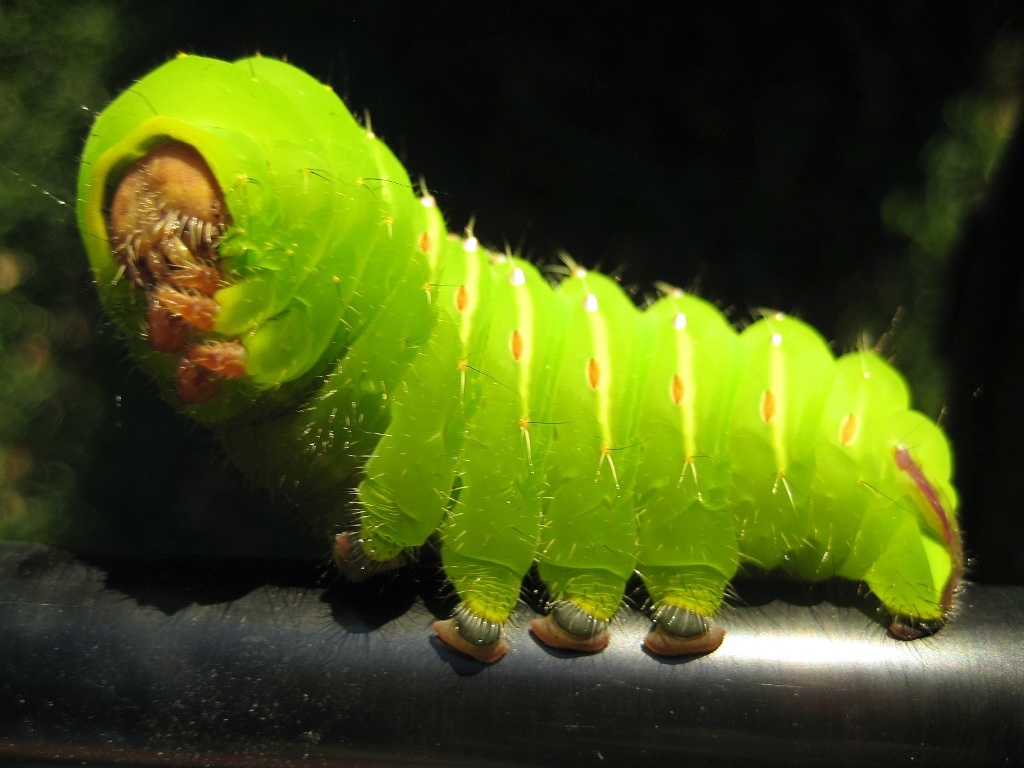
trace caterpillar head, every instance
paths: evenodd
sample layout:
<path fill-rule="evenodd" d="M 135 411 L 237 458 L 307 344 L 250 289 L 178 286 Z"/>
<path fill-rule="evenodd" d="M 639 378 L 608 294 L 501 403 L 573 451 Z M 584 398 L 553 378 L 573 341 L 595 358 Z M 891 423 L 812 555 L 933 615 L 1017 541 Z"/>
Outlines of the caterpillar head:
<path fill-rule="evenodd" d="M 345 347 L 361 319 L 373 315 L 355 278 L 364 272 L 378 233 L 357 231 L 377 226 L 392 189 L 368 190 L 364 178 L 407 177 L 381 142 L 371 142 L 329 88 L 281 61 L 257 58 L 231 63 L 184 55 L 163 65 L 120 95 L 97 119 L 85 149 L 79 182 L 78 218 L 99 292 L 107 311 L 128 338 L 133 356 L 162 385 L 165 396 L 201 421 L 219 421 L 261 402 L 274 403 L 306 385 L 321 369 L 331 347 Z"/>

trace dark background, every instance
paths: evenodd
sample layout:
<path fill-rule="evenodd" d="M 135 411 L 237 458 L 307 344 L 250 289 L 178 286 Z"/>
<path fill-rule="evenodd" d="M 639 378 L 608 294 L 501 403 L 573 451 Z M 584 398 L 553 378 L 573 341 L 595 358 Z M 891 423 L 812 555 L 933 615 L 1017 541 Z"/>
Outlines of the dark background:
<path fill-rule="evenodd" d="M 685 24 L 627 10 L 623 4 L 516 4 L 514 11 L 491 4 L 340 2 L 218 4 L 186 1 L 163 4 L 2 2 L 0 76 L 17 87 L 0 102 L 8 114 L 31 115 L 68 136 L 32 157 L 21 145 L 31 130 L 8 123 L 3 146 L 8 217 L 2 242 L 31 267 L 18 289 L 27 305 L 42 307 L 53 385 L 8 432 L 6 506 L 7 536 L 42 536 L 90 547 L 158 551 L 267 553 L 287 538 L 284 554 L 315 553 L 322 542 L 287 514 L 286 504 L 240 482 L 209 437 L 156 399 L 155 389 L 131 368 L 96 307 L 71 213 L 32 186 L 72 202 L 77 156 L 91 117 L 86 113 L 179 50 L 230 59 L 256 52 L 285 57 L 331 84 L 357 114 L 369 109 L 374 128 L 404 161 L 413 178 L 425 176 L 455 230 L 475 216 L 475 232 L 483 241 L 549 264 L 563 249 L 584 265 L 617 271 L 644 296 L 658 279 L 698 290 L 743 320 L 759 306 L 795 312 L 816 325 L 840 352 L 884 333 L 901 307 L 892 352 L 912 383 L 922 410 L 935 417 L 944 404 L 957 450 L 964 525 L 976 580 L 1024 582 L 1024 522 L 1016 486 L 1020 408 L 1015 396 L 1021 331 L 1019 274 L 1011 270 L 966 278 L 978 263 L 1005 263 L 1020 241 L 991 245 L 981 234 L 955 252 L 966 266 L 948 272 L 949 251 L 931 254 L 891 224 L 923 199 L 932 149 L 956 122 L 956 100 L 966 95 L 1013 93 L 1020 81 L 1010 53 L 995 77 L 990 62 L 1024 30 L 1016 3 L 980 2 L 940 13 L 923 0 L 873 8 L 752 6 L 740 12 L 710 5 L 688 8 Z"/>

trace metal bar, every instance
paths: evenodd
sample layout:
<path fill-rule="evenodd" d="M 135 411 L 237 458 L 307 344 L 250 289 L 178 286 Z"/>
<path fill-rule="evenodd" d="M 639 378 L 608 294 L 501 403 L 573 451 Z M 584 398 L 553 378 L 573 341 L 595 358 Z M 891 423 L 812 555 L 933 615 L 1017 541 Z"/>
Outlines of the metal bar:
<path fill-rule="evenodd" d="M 529 609 L 522 610 L 510 635 L 512 651 L 490 668 L 454 655 L 431 639 L 432 612 L 416 592 L 437 592 L 407 574 L 356 587 L 323 584 L 325 569 L 318 565 L 227 560 L 94 561 L 39 545 L 6 542 L 0 550 L 0 763 L 24 765 L 339 766 L 384 765 L 688 765 L 975 765 L 1018 762 L 1024 752 L 1024 587 L 965 586 L 954 621 L 934 638 L 910 643 L 895 641 L 859 606 L 780 598 L 725 612 L 726 640 L 719 652 L 677 663 L 657 660 L 639 648 L 648 623 L 639 612 L 625 610 L 610 647 L 598 656 L 572 656 L 543 649 L 528 635 Z"/>

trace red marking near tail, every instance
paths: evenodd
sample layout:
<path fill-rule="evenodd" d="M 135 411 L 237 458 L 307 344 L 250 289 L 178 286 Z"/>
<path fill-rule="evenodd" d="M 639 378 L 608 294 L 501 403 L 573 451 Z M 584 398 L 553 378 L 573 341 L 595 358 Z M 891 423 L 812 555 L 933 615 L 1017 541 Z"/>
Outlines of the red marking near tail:
<path fill-rule="evenodd" d="M 953 545 L 953 534 L 947 513 L 933 486 L 925 476 L 920 467 L 912 458 L 909 451 L 905 446 L 897 445 L 893 450 L 894 457 L 898 468 L 909 475 L 921 493 L 927 503 L 942 525 L 943 537 L 947 543 Z"/>
<path fill-rule="evenodd" d="M 953 571 L 943 591 L 941 605 L 945 611 L 951 610 L 954 592 L 963 575 L 964 569 L 964 559 L 962 539 L 959 533 L 952 528 L 949 516 L 934 487 L 926 477 L 920 466 L 912 457 L 909 450 L 904 445 L 898 445 L 892 450 L 897 467 L 911 478 L 934 515 L 940 522 L 944 539 L 949 546 L 953 562 Z"/>

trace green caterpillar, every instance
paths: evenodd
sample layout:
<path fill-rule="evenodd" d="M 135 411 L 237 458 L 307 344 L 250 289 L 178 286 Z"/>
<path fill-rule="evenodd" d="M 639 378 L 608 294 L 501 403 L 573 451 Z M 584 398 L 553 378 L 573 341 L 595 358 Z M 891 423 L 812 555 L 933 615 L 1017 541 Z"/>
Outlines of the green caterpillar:
<path fill-rule="evenodd" d="M 724 635 L 711 621 L 736 570 L 745 562 L 813 581 L 835 576 L 864 581 L 891 614 L 892 635 L 907 640 L 937 632 L 950 610 L 964 568 L 949 445 L 936 424 L 912 409 L 900 375 L 870 350 L 835 358 L 817 332 L 792 316 L 768 314 L 738 334 L 712 305 L 674 288 L 640 311 L 611 278 L 573 266 L 554 289 L 530 264 L 449 234 L 431 195 L 416 193 L 404 169 L 380 140 L 354 120 L 332 90 L 285 62 L 254 57 L 233 63 L 181 55 L 137 82 L 99 115 L 86 146 L 79 179 L 78 218 L 102 302 L 128 338 L 133 356 L 163 387 L 167 399 L 216 431 L 229 454 L 256 483 L 285 490 L 335 526 L 335 559 L 354 577 L 399 564 L 404 552 L 437 537 L 445 571 L 461 601 L 452 619 L 434 624 L 445 643 L 482 661 L 496 661 L 507 649 L 501 633 L 532 565 L 553 597 L 550 614 L 532 627 L 545 644 L 585 651 L 602 650 L 628 578 L 639 573 L 650 596 L 654 626 L 645 643 L 652 652 L 667 656 L 714 650 Z M 350 478 L 359 478 L 354 526 Z"/>

